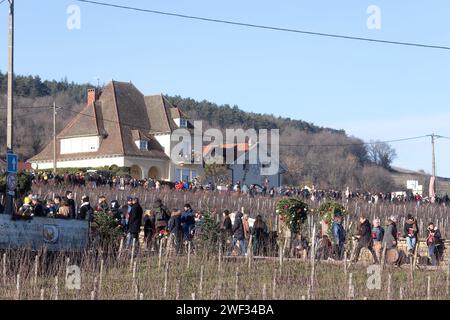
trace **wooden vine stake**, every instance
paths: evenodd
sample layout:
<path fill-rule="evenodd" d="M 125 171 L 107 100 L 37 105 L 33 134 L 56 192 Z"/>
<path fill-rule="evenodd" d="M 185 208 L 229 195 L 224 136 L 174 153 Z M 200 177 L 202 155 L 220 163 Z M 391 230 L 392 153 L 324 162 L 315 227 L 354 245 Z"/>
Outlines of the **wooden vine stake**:
<path fill-rule="evenodd" d="M 267 299 L 267 287 L 265 283 L 263 285 L 262 295 L 262 299 L 265 300 Z"/>
<path fill-rule="evenodd" d="M 273 279 L 272 286 L 272 299 L 274 300 L 276 297 L 276 279 L 277 271 L 278 270 L 274 269 Z"/>
<path fill-rule="evenodd" d="M 310 285 L 311 297 L 313 296 L 314 288 L 315 269 L 315 235 L 316 231 L 315 228 L 315 224 L 313 224 L 312 239 L 312 243 L 311 262 L 311 266 Z"/>
<path fill-rule="evenodd" d="M 40 300 L 44 300 L 45 296 L 45 289 L 42 288 L 40 291 Z"/>
<path fill-rule="evenodd" d="M 168 275 L 168 268 L 169 270 L 168 263 L 166 263 L 165 267 L 164 280 L 163 296 L 165 299 L 167 292 Z"/>
<path fill-rule="evenodd" d="M 450 292 L 450 251 L 449 249 L 448 263 L 447 270 L 446 287 L 446 295 L 448 296 Z"/>
<path fill-rule="evenodd" d="M 20 274 L 17 274 L 16 281 L 16 300 L 19 300 L 20 298 Z"/>
<path fill-rule="evenodd" d="M 199 298 L 201 299 L 203 296 L 203 283 L 204 269 L 204 265 L 201 265 L 200 272 L 199 290 Z"/>
<path fill-rule="evenodd" d="M 236 267 L 235 278 L 235 292 L 234 299 L 237 300 L 238 300 L 238 288 L 239 280 L 238 267 Z"/>
<path fill-rule="evenodd" d="M 33 288 L 35 289 L 37 285 L 38 268 L 38 255 L 35 256 L 34 267 L 34 271 Z"/>
<path fill-rule="evenodd" d="M 354 298 L 354 287 L 352 281 L 353 283 L 353 274 L 351 273 L 349 274 L 348 283 L 348 298 L 349 300 L 353 300 Z"/>
<path fill-rule="evenodd" d="M 3 253 L 2 262 L 2 267 L 3 271 L 2 269 L 3 281 L 3 285 L 6 286 L 6 277 L 7 273 L 6 272 L 6 253 Z"/>
<path fill-rule="evenodd" d="M 122 252 L 123 246 L 123 240 L 125 239 L 121 238 L 118 252 L 118 258 L 119 260 Z"/>
<path fill-rule="evenodd" d="M 431 300 L 431 277 L 432 276 L 428 275 L 427 280 L 427 300 Z"/>
<path fill-rule="evenodd" d="M 180 291 L 181 281 L 182 280 L 178 279 L 176 281 L 176 295 L 175 300 L 179 300 L 180 298 Z"/>
<path fill-rule="evenodd" d="M 135 238 L 133 238 L 132 243 L 132 247 L 130 261 L 130 270 L 132 269 L 133 265 L 134 258 L 135 246 Z"/>
<path fill-rule="evenodd" d="M 390 272 L 388 275 L 388 279 L 387 296 L 387 300 L 391 300 L 392 296 L 391 294 L 392 280 L 392 276 Z"/>
<path fill-rule="evenodd" d="M 99 283 L 98 289 L 99 295 L 102 289 L 103 275 L 104 264 L 104 260 L 102 258 L 100 262 L 100 266 Z"/>
<path fill-rule="evenodd" d="M 158 271 L 161 267 L 162 253 L 163 243 L 163 239 L 161 239 L 159 243 L 159 250 L 158 265 Z"/>
<path fill-rule="evenodd" d="M 58 280 L 58 276 L 56 276 L 55 279 L 55 300 L 58 300 L 59 299 L 59 295 Z"/>
<path fill-rule="evenodd" d="M 190 266 L 190 262 L 191 248 L 191 241 L 188 241 L 188 249 L 187 264 L 187 268 L 188 270 Z"/>

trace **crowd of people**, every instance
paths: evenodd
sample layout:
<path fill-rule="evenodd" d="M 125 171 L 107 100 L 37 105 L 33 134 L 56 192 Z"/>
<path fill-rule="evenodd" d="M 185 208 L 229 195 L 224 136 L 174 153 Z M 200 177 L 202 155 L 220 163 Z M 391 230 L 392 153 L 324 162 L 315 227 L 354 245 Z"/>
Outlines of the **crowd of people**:
<path fill-rule="evenodd" d="M 380 219 L 376 218 L 371 222 L 363 214 L 359 219 L 359 224 L 354 238 L 358 240 L 352 256 L 350 255 L 352 262 L 357 262 L 359 258 L 361 250 L 366 247 L 371 254 L 374 263 L 380 263 L 383 256 L 394 256 L 390 262 L 400 265 L 408 261 L 411 262 L 416 253 L 419 242 L 418 236 L 419 230 L 417 219 L 410 214 L 408 214 L 405 220 L 402 232 L 398 226 L 398 219 L 394 216 L 390 216 L 386 223 L 386 229 L 381 226 Z M 318 255 L 332 256 L 337 260 L 343 260 L 345 247 L 348 242 L 347 236 L 342 224 L 342 215 L 336 214 L 332 226 L 332 235 L 331 239 L 326 239 L 322 245 L 322 251 L 318 251 Z M 426 242 L 428 249 L 428 254 L 430 265 L 437 266 L 442 259 L 445 246 L 440 232 L 433 222 L 429 222 L 427 228 Z M 401 236 L 406 239 L 407 252 L 405 253 L 398 248 L 398 242 Z"/>

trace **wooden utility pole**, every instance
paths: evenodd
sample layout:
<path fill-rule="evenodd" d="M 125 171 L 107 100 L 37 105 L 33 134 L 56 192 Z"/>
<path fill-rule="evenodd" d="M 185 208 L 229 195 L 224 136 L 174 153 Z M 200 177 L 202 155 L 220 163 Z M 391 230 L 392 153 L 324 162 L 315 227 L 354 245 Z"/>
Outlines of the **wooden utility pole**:
<path fill-rule="evenodd" d="M 14 71 L 13 66 L 14 68 L 14 0 L 8 0 L 9 4 L 9 25 L 8 48 L 8 67 L 7 90 L 7 153 L 13 153 L 13 97 L 14 85 L 13 81 Z"/>
<path fill-rule="evenodd" d="M 435 140 L 438 136 L 437 137 L 434 133 L 431 135 L 432 151 L 432 169 L 433 185 L 434 195 L 436 196 L 437 194 L 437 189 L 436 172 L 435 153 Z M 434 202 L 434 199 L 435 197 L 433 197 L 432 202 Z"/>
<path fill-rule="evenodd" d="M 56 174 L 57 168 L 56 149 L 56 102 L 54 102 L 53 105 L 53 172 L 55 176 Z"/>
<path fill-rule="evenodd" d="M 13 153 L 13 103 L 14 81 L 13 83 L 14 71 L 13 67 L 14 65 L 14 0 L 8 0 L 9 6 L 9 24 L 8 47 L 8 66 L 7 89 L 7 145 L 7 153 Z M 14 193 L 8 192 L 6 198 L 6 213 L 12 215 L 14 206 Z"/>
<path fill-rule="evenodd" d="M 431 135 L 432 151 L 432 176 L 435 177 L 436 177 L 436 172 L 435 155 L 435 137 L 436 137 L 434 133 Z"/>

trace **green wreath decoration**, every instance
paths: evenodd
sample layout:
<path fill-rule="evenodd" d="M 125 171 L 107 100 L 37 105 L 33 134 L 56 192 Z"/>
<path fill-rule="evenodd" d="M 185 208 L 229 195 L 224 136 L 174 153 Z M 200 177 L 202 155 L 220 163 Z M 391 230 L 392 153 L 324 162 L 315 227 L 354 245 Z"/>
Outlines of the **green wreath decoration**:
<path fill-rule="evenodd" d="M 342 204 L 335 202 L 324 202 L 318 209 L 319 215 L 321 219 L 321 220 L 325 221 L 323 222 L 328 225 L 327 236 L 328 234 L 329 239 L 332 239 L 332 231 L 331 224 L 333 223 L 335 215 L 340 215 L 344 218 L 348 213 L 348 212 Z"/>
<path fill-rule="evenodd" d="M 280 215 L 280 219 L 285 225 L 289 227 L 292 233 L 298 233 L 302 224 L 307 220 L 308 209 L 308 205 L 301 200 L 293 197 L 283 198 L 284 199 L 279 200 L 276 206 L 276 213 Z"/>

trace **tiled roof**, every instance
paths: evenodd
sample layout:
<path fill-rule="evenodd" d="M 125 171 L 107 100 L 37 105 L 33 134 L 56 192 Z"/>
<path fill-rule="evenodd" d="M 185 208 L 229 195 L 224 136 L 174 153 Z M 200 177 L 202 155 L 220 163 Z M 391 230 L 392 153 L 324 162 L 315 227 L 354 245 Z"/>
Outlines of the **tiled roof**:
<path fill-rule="evenodd" d="M 99 151 L 93 152 L 60 155 L 60 143 L 57 144 L 57 158 L 63 160 L 89 158 L 109 156 L 136 156 L 153 158 L 168 159 L 162 147 L 150 133 L 154 131 L 159 132 L 171 132 L 176 126 L 172 118 L 167 116 L 169 112 L 166 99 L 161 95 L 149 97 L 144 97 L 134 85 L 130 83 L 111 81 L 103 90 L 94 104 L 87 105 L 58 135 L 58 139 L 93 135 L 101 137 Z M 51 160 L 53 156 L 53 140 L 41 152 L 28 161 L 36 161 Z M 145 136 L 149 143 L 149 150 L 141 150 L 135 145 L 136 136 Z"/>

